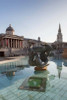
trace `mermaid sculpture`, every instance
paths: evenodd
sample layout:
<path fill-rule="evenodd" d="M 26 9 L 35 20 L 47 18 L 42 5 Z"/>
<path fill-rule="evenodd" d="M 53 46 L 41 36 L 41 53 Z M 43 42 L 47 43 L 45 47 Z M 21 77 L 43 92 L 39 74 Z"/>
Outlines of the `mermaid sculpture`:
<path fill-rule="evenodd" d="M 44 69 L 47 64 L 48 60 L 49 53 L 51 49 L 49 45 L 44 45 L 46 46 L 34 47 L 30 48 L 29 52 L 30 50 L 29 55 L 29 64 L 32 66 L 36 66 L 35 69 L 40 69 L 40 70 Z"/>

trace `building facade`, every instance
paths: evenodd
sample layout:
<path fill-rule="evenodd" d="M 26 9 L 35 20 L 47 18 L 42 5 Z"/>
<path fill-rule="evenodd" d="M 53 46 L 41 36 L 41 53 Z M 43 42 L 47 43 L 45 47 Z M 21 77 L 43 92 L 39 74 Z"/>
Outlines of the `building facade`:
<path fill-rule="evenodd" d="M 57 40 L 56 41 L 52 43 L 52 47 L 55 48 L 53 49 L 57 51 L 57 53 L 62 53 L 65 47 L 66 49 L 67 47 L 67 42 L 64 42 L 63 40 L 63 36 L 61 30 L 61 25 L 59 23 L 59 27 L 57 36 Z"/>
<path fill-rule="evenodd" d="M 22 37 L 24 36 L 19 36 L 14 34 L 15 32 L 15 31 L 11 25 L 8 25 L 10 26 L 6 29 L 6 33 L 1 33 L 0 36 L 0 57 L 9 56 L 13 56 L 26 55 L 28 54 L 28 51 L 31 46 L 38 46 L 45 45 L 45 42 L 42 42 L 40 39 L 40 37 L 38 37 L 38 40 L 31 39 L 27 38 Z"/>
<path fill-rule="evenodd" d="M 46 42 L 42 42 L 40 39 L 40 37 L 38 37 L 38 40 L 26 38 L 24 38 L 23 43 L 23 50 L 24 54 L 28 54 L 28 49 L 32 47 L 38 47 L 46 44 Z"/>
<path fill-rule="evenodd" d="M 46 44 L 47 43 L 42 41 L 41 42 L 40 37 L 38 37 L 38 40 L 26 38 L 24 38 L 23 44 L 23 48 L 30 48 L 32 46 L 36 47 L 41 46 Z"/>
<path fill-rule="evenodd" d="M 6 33 L 5 34 L 1 33 L 0 36 L 0 56 L 13 56 L 22 54 L 23 40 L 23 35 L 22 37 L 20 36 L 15 35 L 14 32 L 15 32 L 11 25 L 8 25 L 10 26 L 6 29 Z"/>

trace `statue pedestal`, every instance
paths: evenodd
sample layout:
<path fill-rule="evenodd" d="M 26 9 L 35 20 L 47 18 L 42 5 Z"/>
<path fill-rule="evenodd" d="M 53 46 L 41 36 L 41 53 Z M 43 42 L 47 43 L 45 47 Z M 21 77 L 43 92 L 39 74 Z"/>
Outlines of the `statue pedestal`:
<path fill-rule="evenodd" d="M 37 67 L 37 65 L 34 69 L 37 71 L 42 71 L 47 70 L 47 66 L 50 64 L 48 64 L 43 67 Z"/>

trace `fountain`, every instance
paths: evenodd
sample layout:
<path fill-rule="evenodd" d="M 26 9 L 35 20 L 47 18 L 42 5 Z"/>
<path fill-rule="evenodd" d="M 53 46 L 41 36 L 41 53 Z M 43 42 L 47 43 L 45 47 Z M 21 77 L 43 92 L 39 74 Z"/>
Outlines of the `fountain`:
<path fill-rule="evenodd" d="M 48 62 L 48 58 L 51 48 L 50 46 L 46 44 L 47 45 L 36 47 L 34 47 L 30 48 L 29 53 L 29 64 L 32 66 L 36 66 L 34 69 L 37 71 L 41 71 L 46 70 L 48 65 L 49 65 Z"/>

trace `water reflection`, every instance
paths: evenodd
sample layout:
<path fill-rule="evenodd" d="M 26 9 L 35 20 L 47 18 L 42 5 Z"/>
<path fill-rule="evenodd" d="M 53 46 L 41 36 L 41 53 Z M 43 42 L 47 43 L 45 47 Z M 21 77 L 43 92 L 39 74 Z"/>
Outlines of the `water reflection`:
<path fill-rule="evenodd" d="M 63 64 L 66 68 L 67 66 L 67 59 L 64 59 L 63 62 Z"/>
<path fill-rule="evenodd" d="M 23 65 L 23 62 L 25 61 L 19 60 L 21 61 L 12 62 L 5 64 L 0 65 L 0 74 L 2 76 L 1 74 L 6 74 L 4 75 L 3 76 L 3 78 L 5 82 L 6 82 L 6 86 L 7 86 L 14 83 L 14 81 L 16 81 L 20 79 L 24 80 L 25 78 L 25 81 L 21 84 L 22 85 L 18 88 L 21 89 L 23 90 L 23 89 L 35 91 L 43 91 L 41 92 L 46 91 L 47 88 L 50 88 L 51 84 L 50 85 L 50 81 L 54 79 L 56 77 L 52 74 L 49 74 L 48 70 L 42 71 L 34 71 L 34 68 L 29 66 L 28 64 L 26 65 L 27 64 Z M 64 62 L 65 63 L 63 59 L 61 60 L 62 59 L 57 60 L 59 59 L 52 59 L 52 62 L 55 62 L 56 66 L 56 68 L 54 70 L 56 70 L 57 67 L 58 74 L 59 79 L 61 76 L 62 69 L 63 67 Z M 52 67 L 51 63 L 49 67 L 51 68 L 55 68 L 54 67 L 54 64 L 53 67 Z M 6 79 L 4 76 L 8 77 L 7 78 L 9 80 L 6 80 Z M 29 69 L 25 69 L 27 66 L 27 68 L 30 67 Z M 1 78 L 2 80 L 2 77 L 0 77 Z M 50 69 L 52 70 L 54 69 L 52 69 Z M 18 78 L 17 76 L 18 74 Z M 19 73 L 16 73 L 17 72 Z"/>
<path fill-rule="evenodd" d="M 50 78 L 49 80 L 50 76 L 49 78 L 49 73 L 46 69 L 45 71 L 35 71 L 33 76 L 30 77 L 24 80 L 24 81 L 19 88 L 21 90 L 25 89 L 26 90 L 37 91 L 41 92 L 45 92 L 47 87 L 48 89 L 50 86 Z"/>
<path fill-rule="evenodd" d="M 63 64 L 63 59 L 59 58 L 53 58 L 52 61 L 56 64 L 58 73 L 58 77 L 60 78 L 61 77 L 61 73 Z"/>
<path fill-rule="evenodd" d="M 15 72 L 11 71 L 10 72 L 6 72 L 6 77 L 10 80 L 12 80 L 15 75 Z"/>
<path fill-rule="evenodd" d="M 67 66 L 67 59 L 61 58 L 63 57 L 57 56 L 59 57 L 52 57 L 48 58 L 51 59 L 49 60 L 55 62 L 57 65 L 58 66 L 62 67 L 64 65 L 66 68 Z"/>
<path fill-rule="evenodd" d="M 62 60 L 60 61 L 59 59 L 56 63 L 58 72 L 58 77 L 60 78 L 61 77 L 62 65 Z"/>
<path fill-rule="evenodd" d="M 6 77 L 10 80 L 12 80 L 15 75 L 15 71 L 16 72 L 20 70 L 24 70 L 24 68 L 29 67 L 31 66 L 27 65 L 23 65 L 22 61 L 17 61 L 19 62 L 12 62 L 0 65 L 0 74 L 2 74 L 6 75 Z"/>

